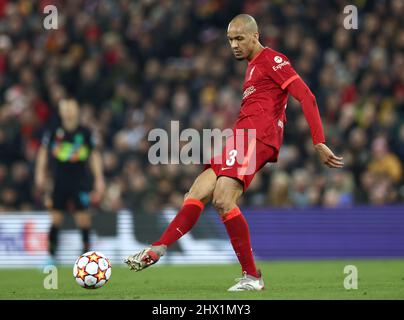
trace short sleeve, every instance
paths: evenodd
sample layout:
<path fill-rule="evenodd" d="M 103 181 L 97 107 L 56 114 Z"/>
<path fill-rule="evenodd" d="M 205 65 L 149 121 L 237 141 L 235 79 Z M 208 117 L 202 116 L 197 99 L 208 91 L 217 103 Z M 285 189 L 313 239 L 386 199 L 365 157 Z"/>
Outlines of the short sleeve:
<path fill-rule="evenodd" d="M 291 82 L 299 77 L 286 56 L 282 54 L 274 52 L 276 53 L 268 54 L 266 56 L 266 61 L 267 71 L 270 77 L 284 90 Z"/>

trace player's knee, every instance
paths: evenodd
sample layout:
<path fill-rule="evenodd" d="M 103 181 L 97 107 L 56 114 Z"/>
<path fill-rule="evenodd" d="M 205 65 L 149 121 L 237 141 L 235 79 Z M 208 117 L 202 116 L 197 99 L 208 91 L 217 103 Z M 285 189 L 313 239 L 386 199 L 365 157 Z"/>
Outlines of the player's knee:
<path fill-rule="evenodd" d="M 213 196 L 212 203 L 213 205 L 220 215 L 222 215 L 229 211 L 230 210 L 236 205 L 233 200 L 229 197 L 222 193 L 215 193 Z"/>
<path fill-rule="evenodd" d="M 188 193 L 185 195 L 185 199 L 196 199 L 206 204 L 211 201 L 216 182 L 216 176 L 212 169 L 209 169 L 200 174 L 194 182 Z"/>
<path fill-rule="evenodd" d="M 196 199 L 206 204 L 210 201 L 212 195 L 208 192 L 205 191 L 207 190 L 201 190 L 197 188 L 192 188 L 190 191 L 185 194 L 184 200 L 189 199 Z"/>

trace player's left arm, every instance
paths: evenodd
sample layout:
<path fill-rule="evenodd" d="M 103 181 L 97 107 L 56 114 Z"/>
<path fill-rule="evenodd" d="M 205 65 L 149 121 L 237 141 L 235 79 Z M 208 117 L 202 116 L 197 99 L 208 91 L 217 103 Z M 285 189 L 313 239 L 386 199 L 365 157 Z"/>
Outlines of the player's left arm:
<path fill-rule="evenodd" d="M 304 115 L 310 127 L 312 138 L 315 149 L 319 155 L 322 162 L 330 168 L 342 168 L 343 166 L 342 157 L 336 156 L 333 152 L 325 143 L 325 139 L 323 129 L 319 112 L 315 97 L 304 81 L 297 75 L 286 87 L 287 91 L 297 100 L 298 100 L 302 107 Z"/>
<path fill-rule="evenodd" d="M 105 183 L 103 171 L 103 167 L 102 156 L 99 148 L 95 147 L 95 143 L 92 140 L 92 148 L 89 161 L 90 161 L 90 168 L 94 178 L 94 188 L 92 196 L 93 197 L 92 201 L 97 203 L 101 200 L 106 188 Z"/>

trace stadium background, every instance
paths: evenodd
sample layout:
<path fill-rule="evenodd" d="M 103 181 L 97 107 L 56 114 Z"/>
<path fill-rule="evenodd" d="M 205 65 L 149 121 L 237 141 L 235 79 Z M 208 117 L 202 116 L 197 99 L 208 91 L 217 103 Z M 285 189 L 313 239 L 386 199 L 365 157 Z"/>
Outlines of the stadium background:
<path fill-rule="evenodd" d="M 286 54 L 317 97 L 328 144 L 343 158 L 346 165 L 343 170 L 330 170 L 320 164 L 313 149 L 309 130 L 300 107 L 292 98 L 288 103 L 285 142 L 278 163 L 264 168 L 256 177 L 240 203 L 251 225 L 253 245 L 260 260 L 281 259 L 380 257 L 404 257 L 404 199 L 403 176 L 404 140 L 404 1 L 232 1 L 220 0 L 180 1 L 128 0 L 48 1 L 16 1 L 0 0 L 0 266 L 35 266 L 44 262 L 49 220 L 32 182 L 35 158 L 43 132 L 57 121 L 56 107 L 59 100 L 70 92 L 82 105 L 82 122 L 94 131 L 103 153 L 107 191 L 101 206 L 93 209 L 95 226 L 92 236 L 93 247 L 105 252 L 115 262 L 158 237 L 182 202 L 183 196 L 202 167 L 197 165 L 151 165 L 148 161 L 148 131 L 154 128 L 170 129 L 170 120 L 180 120 L 180 129 L 229 128 L 239 111 L 246 62 L 235 62 L 226 39 L 226 25 L 234 15 L 244 11 L 254 16 L 260 28 L 262 43 Z M 217 215 L 209 207 L 195 229 L 175 246 L 162 263 L 221 263 L 236 262 Z M 80 237 L 68 217 L 61 239 L 60 262 L 70 264 L 80 252 Z M 59 14 L 59 31 L 43 30 L 43 7 L 48 4 L 56 4 Z M 359 8 L 359 30 L 343 29 L 343 7 L 352 3 Z"/>

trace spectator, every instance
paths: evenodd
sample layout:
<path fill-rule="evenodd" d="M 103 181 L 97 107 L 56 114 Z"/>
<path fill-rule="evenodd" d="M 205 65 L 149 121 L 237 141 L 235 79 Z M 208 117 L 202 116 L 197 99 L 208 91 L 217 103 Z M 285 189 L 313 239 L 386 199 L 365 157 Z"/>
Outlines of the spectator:
<path fill-rule="evenodd" d="M 389 151 L 386 138 L 381 135 L 373 140 L 372 145 L 372 158 L 368 166 L 368 170 L 371 174 L 382 177 L 385 177 L 389 179 L 394 183 L 400 183 L 402 180 L 403 170 L 402 165 L 399 158 L 394 154 Z"/>

